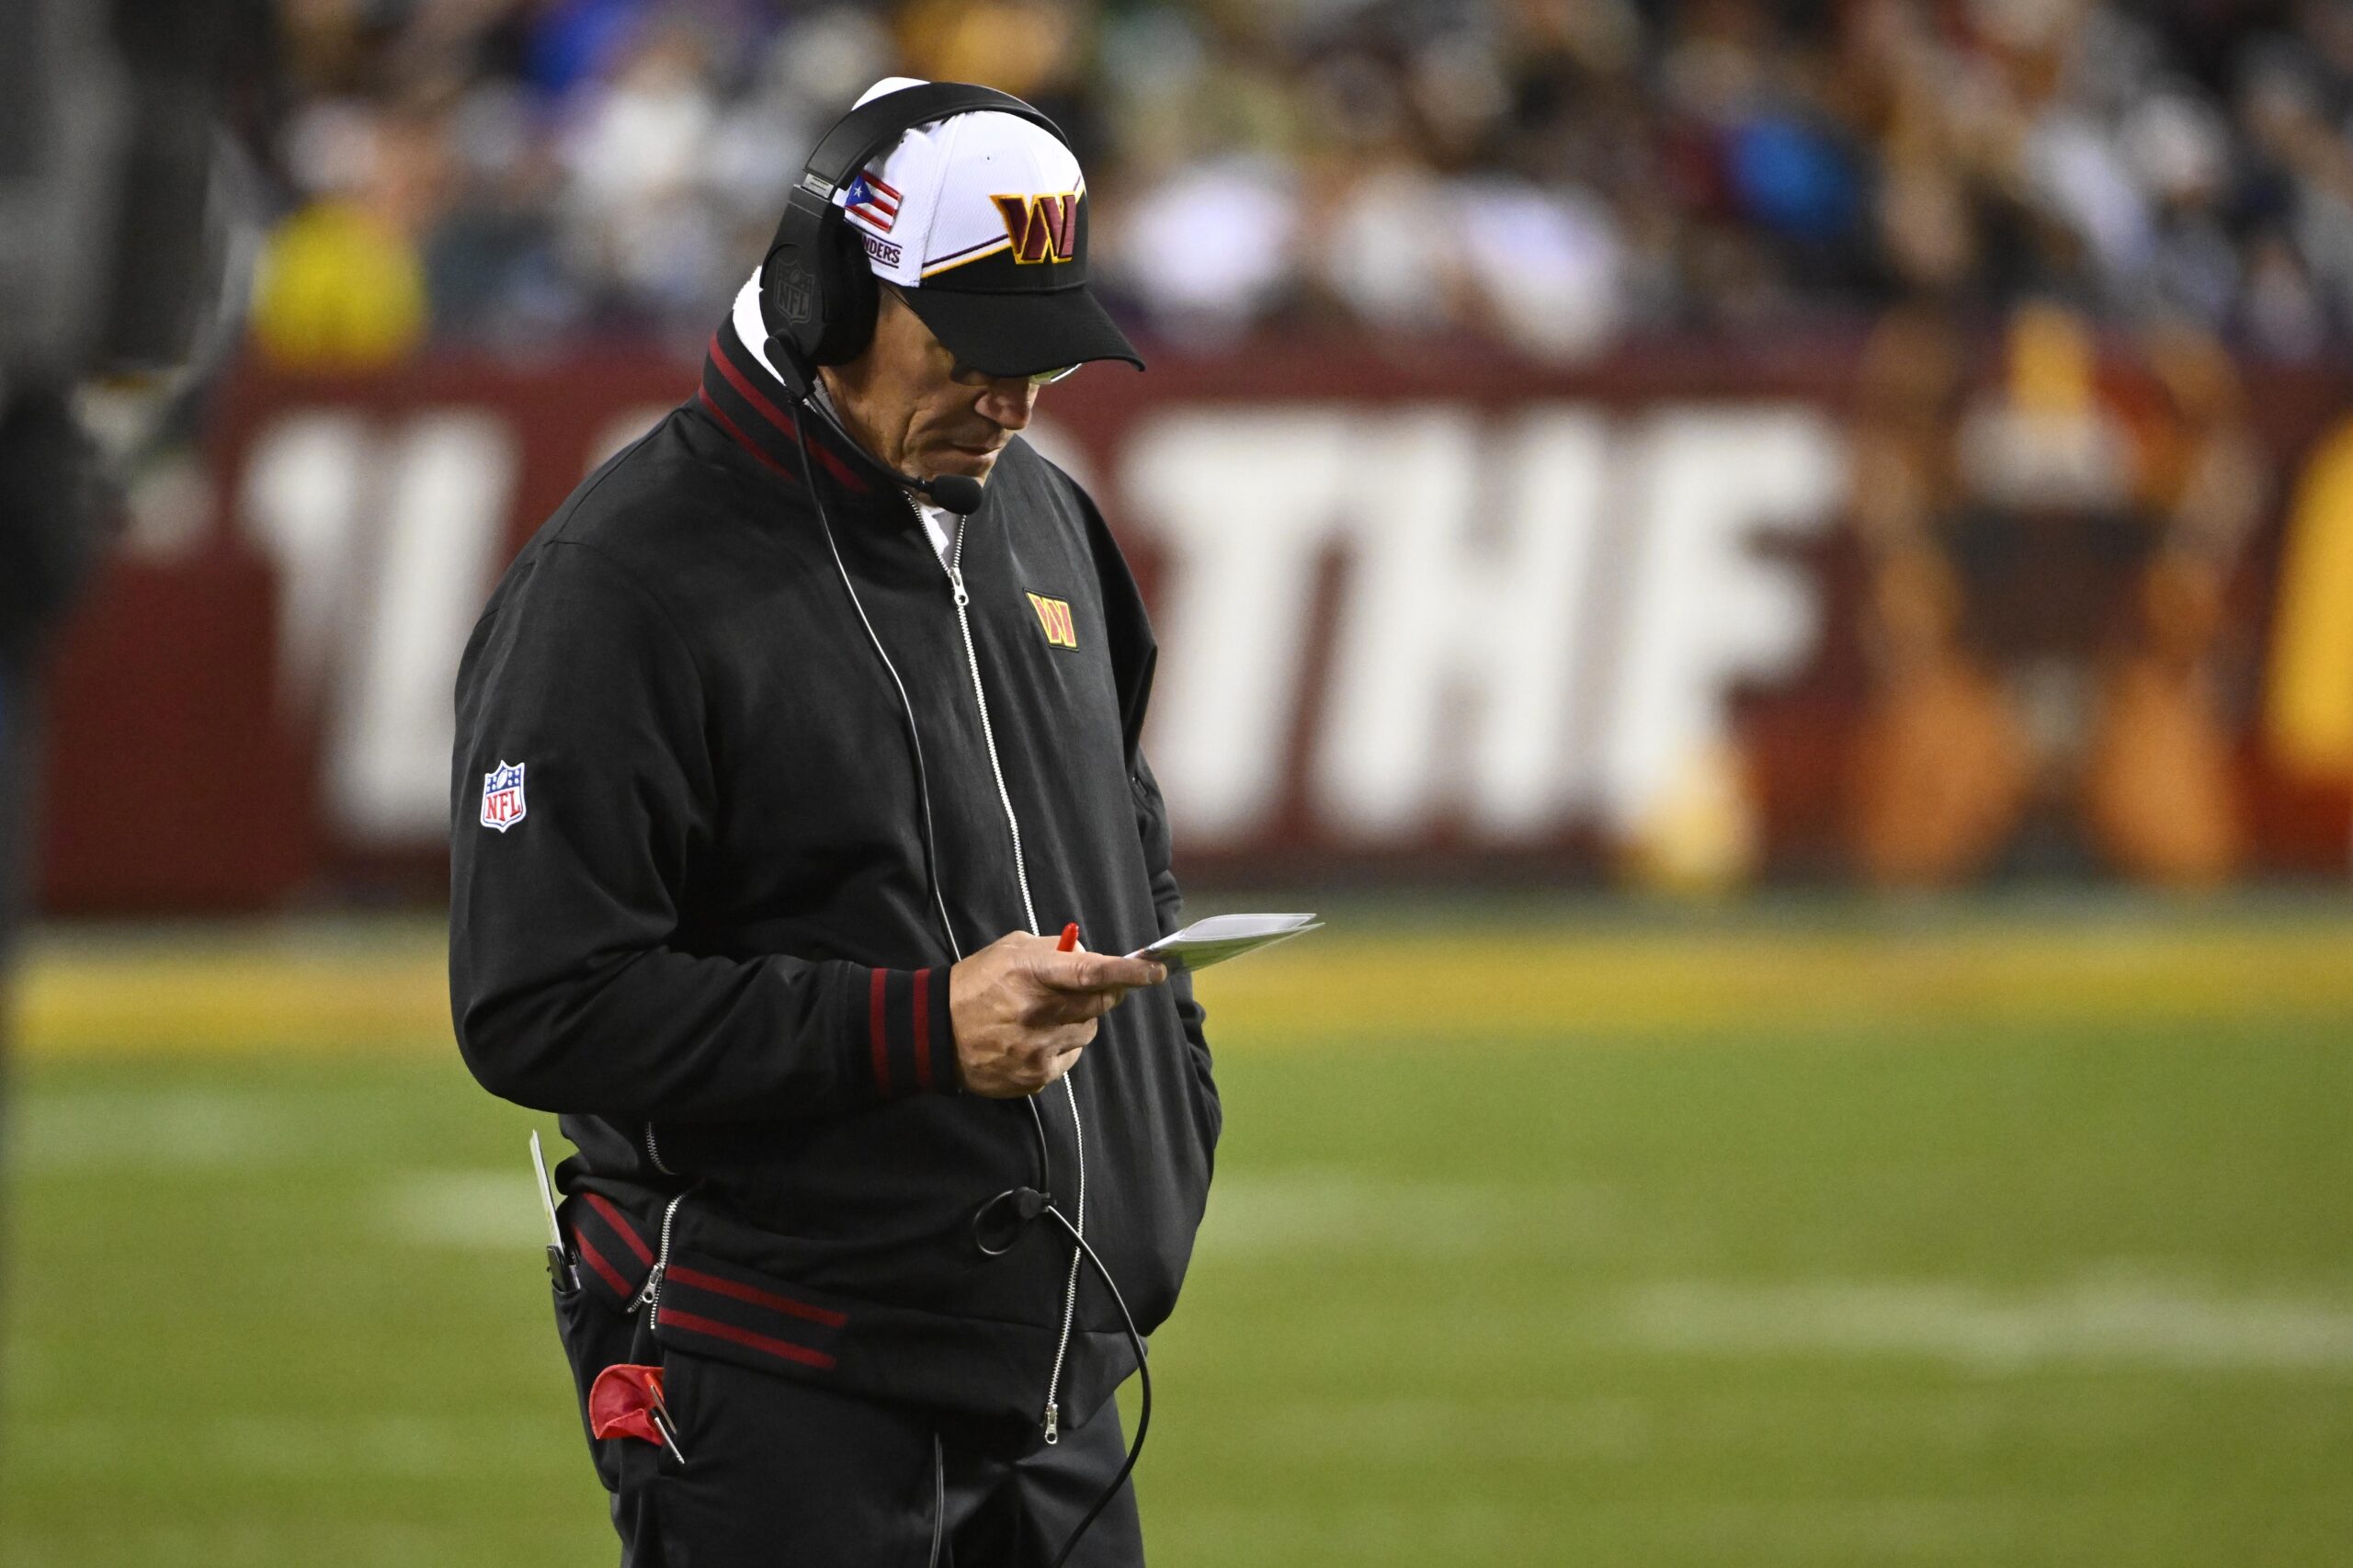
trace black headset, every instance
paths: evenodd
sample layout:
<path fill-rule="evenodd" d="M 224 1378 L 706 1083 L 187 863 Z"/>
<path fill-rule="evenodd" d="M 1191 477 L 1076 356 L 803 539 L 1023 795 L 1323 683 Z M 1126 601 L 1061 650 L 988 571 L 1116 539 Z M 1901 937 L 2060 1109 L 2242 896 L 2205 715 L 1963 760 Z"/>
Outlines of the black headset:
<path fill-rule="evenodd" d="M 871 340 L 880 291 L 858 235 L 833 198 L 879 152 L 915 127 L 967 112 L 1003 112 L 1035 123 L 1067 145 L 1067 139 L 1050 118 L 1017 97 L 983 85 L 946 82 L 924 84 L 883 94 L 847 112 L 821 139 L 790 193 L 761 270 L 760 305 L 773 364 L 796 398 L 808 395 L 818 366 L 842 363 L 856 358 Z"/>

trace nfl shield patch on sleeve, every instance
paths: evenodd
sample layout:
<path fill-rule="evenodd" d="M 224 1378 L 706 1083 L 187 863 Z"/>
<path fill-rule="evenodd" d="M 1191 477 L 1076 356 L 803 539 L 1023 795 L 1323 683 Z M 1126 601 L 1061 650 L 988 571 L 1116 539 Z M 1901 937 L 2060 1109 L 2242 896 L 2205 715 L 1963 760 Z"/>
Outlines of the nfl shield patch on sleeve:
<path fill-rule="evenodd" d="M 503 762 L 486 776 L 481 816 L 482 824 L 503 833 L 522 820 L 526 813 L 525 785 L 525 764 L 509 765 Z"/>

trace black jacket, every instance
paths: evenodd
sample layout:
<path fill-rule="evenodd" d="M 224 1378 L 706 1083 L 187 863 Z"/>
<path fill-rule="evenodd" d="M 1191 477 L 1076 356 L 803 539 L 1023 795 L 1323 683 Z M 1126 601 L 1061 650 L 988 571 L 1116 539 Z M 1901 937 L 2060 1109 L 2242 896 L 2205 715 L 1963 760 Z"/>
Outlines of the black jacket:
<path fill-rule="evenodd" d="M 458 683 L 452 830 L 451 990 L 458 1038 L 470 1068 L 495 1094 L 561 1116 L 579 1152 L 558 1173 L 584 1279 L 618 1303 L 640 1290 L 669 1232 L 654 1326 L 665 1342 L 869 1393 L 1039 1424 L 1058 1359 L 1072 1246 L 1040 1222 L 1000 1258 L 973 1244 L 975 1210 L 998 1191 L 1040 1182 L 1074 1212 L 1084 1167 L 1086 1229 L 1147 1334 L 1173 1307 L 1203 1207 L 1221 1118 L 1201 1019 L 1185 976 L 1126 998 L 1065 1082 L 1028 1101 L 960 1094 L 948 1004 L 948 966 L 1026 922 L 1022 873 L 1042 933 L 1076 920 L 1093 951 L 1129 951 L 1178 923 L 1163 801 L 1138 744 L 1156 651 L 1132 577 L 1089 497 L 1017 438 L 1003 453 L 961 543 L 972 659 L 949 578 L 908 497 L 866 458 L 803 412 L 837 562 L 811 493 L 781 386 L 723 324 L 696 398 L 588 478 L 529 543 L 498 586 L 466 649 Z M 1095 1410 L 1133 1366 L 1108 1296 L 1086 1279 L 1057 1398 L 1066 1425 Z M 489 774 L 521 767 L 499 813 L 484 810 Z"/>

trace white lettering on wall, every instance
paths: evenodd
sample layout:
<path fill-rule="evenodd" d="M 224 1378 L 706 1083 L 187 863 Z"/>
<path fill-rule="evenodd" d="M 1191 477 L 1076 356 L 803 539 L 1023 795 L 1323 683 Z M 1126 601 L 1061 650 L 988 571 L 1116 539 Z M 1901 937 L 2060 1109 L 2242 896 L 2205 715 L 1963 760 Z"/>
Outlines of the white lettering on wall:
<path fill-rule="evenodd" d="M 372 468 L 374 433 L 370 422 L 355 414 L 321 412 L 295 415 L 266 428 L 255 440 L 244 472 L 237 515 L 244 532 L 278 566 L 279 703 L 307 718 L 325 697 L 356 601 L 350 566 L 362 521 L 363 486 Z"/>
<path fill-rule="evenodd" d="M 1723 738 L 1733 683 L 1787 673 L 1814 643 L 1821 611 L 1798 576 L 1756 553 L 1759 534 L 1822 527 L 1843 483 L 1843 451 L 1827 420 L 1783 405 L 1665 414 L 1627 427 L 1574 405 L 1537 407 L 1491 439 L 1459 408 L 1377 411 L 1333 406 L 1170 415 L 1140 428 L 1129 449 L 1124 489 L 1135 520 L 1154 529 L 1169 558 L 1155 616 L 1162 647 L 1151 745 L 1179 832 L 1193 848 L 1233 847 L 1265 829 L 1279 803 L 1303 677 L 1317 562 L 1336 545 L 1348 562 L 1327 696 L 1311 759 L 1311 798 L 1326 828 L 1346 838 L 1393 841 L 1452 814 L 1487 842 L 1527 842 L 1584 817 L 1622 833 L 1693 755 Z"/>
<path fill-rule="evenodd" d="M 1820 633 L 1822 614 L 1810 587 L 1790 567 L 1758 553 L 1761 535 L 1813 531 L 1826 523 L 1845 484 L 1844 446 L 1826 419 L 1806 409 L 1774 407 L 1703 412 L 1668 411 L 1653 417 L 1632 451 L 1632 507 L 1641 526 L 1632 537 L 1624 622 L 1615 648 L 1614 699 L 1599 725 L 1602 816 L 1605 827 L 1622 834 L 1687 762 L 1726 737 L 1730 690 L 1736 682 L 1787 675 L 1809 653 Z"/>
<path fill-rule="evenodd" d="M 385 452 L 384 529 L 375 562 L 374 619 L 328 735 L 327 800 L 334 819 L 362 842 L 391 844 L 437 835 L 447 827 L 449 756 L 453 741 L 452 693 L 460 654 L 485 596 L 518 461 L 514 440 L 500 420 L 489 415 L 452 412 L 421 416 L 404 428 Z"/>
<path fill-rule="evenodd" d="M 1467 414 L 1417 409 L 1362 429 L 1362 502 L 1316 762 L 1315 798 L 1336 825 L 1375 838 L 1415 830 L 1452 803 L 1482 836 L 1506 841 L 1544 829 L 1568 804 L 1563 761 L 1577 672 L 1579 615 L 1599 516 L 1606 439 L 1602 421 L 1589 415 L 1552 409 L 1523 419 L 1506 437 L 1487 445 Z"/>
<path fill-rule="evenodd" d="M 1822 613 L 1802 576 L 1759 551 L 1761 536 L 1824 527 L 1844 484 L 1844 453 L 1831 422 L 1796 404 L 1680 410 L 1620 421 L 1587 405 L 1543 404 L 1490 422 L 1457 405 L 1371 409 L 1336 404 L 1191 407 L 1146 417 L 1118 456 L 1128 525 L 1152 532 L 1165 557 L 1154 611 L 1163 650 L 1154 703 L 1153 756 L 1187 848 L 1206 851 L 1260 843 L 1294 777 L 1324 830 L 1356 843 L 1404 843 L 1445 820 L 1495 846 L 1540 842 L 1579 822 L 1626 835 L 1679 775 L 1725 738 L 1733 687 L 1787 674 L 1815 644 Z M 294 711 L 321 719 L 330 823 L 346 843 L 427 845 L 443 835 L 454 666 L 502 556 L 520 460 L 515 431 L 494 412 L 446 408 L 388 423 L 342 412 L 296 411 L 257 436 L 239 494 L 241 525 L 280 565 L 285 695 Z M 1311 639 L 1322 565 L 1341 563 L 1326 689 L 1311 691 Z M 586 457 L 652 420 L 647 409 L 597 433 Z M 1303 711 L 1315 715 L 1303 770 L 1294 756 Z"/>
<path fill-rule="evenodd" d="M 455 666 L 500 556 L 518 460 L 512 429 L 496 414 L 443 410 L 388 428 L 355 415 L 307 413 L 292 415 L 257 437 L 243 484 L 242 525 L 279 567 L 286 699 L 317 717 L 323 733 L 324 798 L 329 822 L 349 842 L 408 846 L 446 834 Z"/>
<path fill-rule="evenodd" d="M 1171 801 L 1183 800 L 1186 824 L 1206 840 L 1229 841 L 1252 832 L 1275 801 L 1300 689 L 1317 562 L 1337 532 L 1351 496 L 1349 460 L 1355 451 L 1347 415 L 1333 411 L 1251 408 L 1215 412 L 1188 410 L 1149 421 L 1125 452 L 1124 492 L 1134 517 L 1157 530 L 1171 557 L 1154 618 L 1165 650 L 1154 682 L 1153 766 Z"/>

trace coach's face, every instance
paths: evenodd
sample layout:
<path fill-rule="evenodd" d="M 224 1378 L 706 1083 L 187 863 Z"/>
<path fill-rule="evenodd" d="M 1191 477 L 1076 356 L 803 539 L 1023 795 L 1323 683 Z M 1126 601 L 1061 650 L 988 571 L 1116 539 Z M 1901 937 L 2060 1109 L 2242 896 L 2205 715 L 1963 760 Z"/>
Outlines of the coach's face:
<path fill-rule="evenodd" d="M 953 473 L 984 481 L 1006 441 L 1028 424 L 1038 390 L 1028 377 L 990 376 L 961 364 L 892 290 L 883 289 L 872 341 L 859 358 L 822 370 L 845 425 L 883 463 L 924 479 Z"/>

